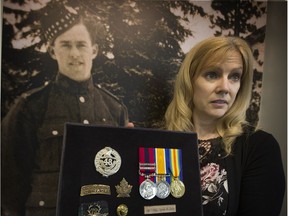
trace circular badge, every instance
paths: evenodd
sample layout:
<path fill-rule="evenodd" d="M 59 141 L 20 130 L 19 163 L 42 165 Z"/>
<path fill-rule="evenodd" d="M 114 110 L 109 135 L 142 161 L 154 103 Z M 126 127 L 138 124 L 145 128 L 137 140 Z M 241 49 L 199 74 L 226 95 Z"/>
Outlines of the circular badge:
<path fill-rule="evenodd" d="M 158 182 L 157 181 L 156 188 L 157 186 L 157 191 L 156 196 L 161 199 L 164 199 L 168 197 L 170 193 L 170 186 L 168 182 L 163 180 Z"/>
<path fill-rule="evenodd" d="M 177 178 L 173 178 L 170 186 L 171 188 L 171 195 L 176 198 L 179 198 L 183 196 L 185 192 L 185 186 L 183 182 Z"/>
<path fill-rule="evenodd" d="M 157 190 L 156 184 L 152 181 L 149 179 L 147 179 L 141 183 L 139 189 L 140 194 L 143 198 L 148 200 L 152 199 L 156 196 Z"/>
<path fill-rule="evenodd" d="M 121 204 L 117 207 L 116 211 L 117 209 L 117 215 L 120 216 L 127 216 L 128 214 L 128 208 L 125 204 Z"/>
<path fill-rule="evenodd" d="M 110 147 L 105 147 L 96 154 L 94 162 L 96 169 L 96 170 L 104 176 L 107 177 L 114 174 L 120 169 L 121 163 L 121 158 L 117 151 L 116 151 Z"/>

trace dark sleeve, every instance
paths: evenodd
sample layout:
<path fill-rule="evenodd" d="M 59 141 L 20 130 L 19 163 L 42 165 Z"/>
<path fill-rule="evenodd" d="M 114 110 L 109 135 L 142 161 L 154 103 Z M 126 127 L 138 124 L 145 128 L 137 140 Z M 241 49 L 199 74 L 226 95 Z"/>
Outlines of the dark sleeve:
<path fill-rule="evenodd" d="M 100 94 L 102 97 L 104 104 L 101 104 L 101 106 L 106 107 L 107 111 L 108 109 L 111 115 L 112 115 L 114 120 L 117 122 L 117 126 L 125 126 L 127 125 L 129 121 L 128 112 L 126 105 L 119 99 L 115 96 L 106 90 L 98 86 L 96 86 L 97 88 L 100 92 Z"/>
<path fill-rule="evenodd" d="M 285 188 L 285 179 L 281 156 L 279 144 L 273 136 L 263 131 L 258 131 L 252 134 L 246 143 L 246 160 L 242 163 L 243 172 L 241 181 L 240 198 L 238 215 L 245 216 L 251 215 L 256 216 L 256 215 L 267 216 L 278 216 L 281 210 Z"/>
<path fill-rule="evenodd" d="M 129 120 L 127 107 L 122 103 L 121 108 L 121 118 L 120 116 L 121 121 L 120 122 L 120 126 L 126 126 L 128 124 Z"/>
<path fill-rule="evenodd" d="M 28 117 L 27 112 L 24 108 L 24 98 L 20 98 L 18 102 L 12 107 L 5 118 L 3 119 L 1 129 L 1 150 L 2 161 L 1 167 L 2 171 L 1 180 L 2 205 L 1 210 L 4 215 L 14 215 L 23 215 L 25 203 L 30 190 L 30 183 L 31 173 L 33 166 L 33 143 L 35 143 L 35 134 L 31 123 Z"/>

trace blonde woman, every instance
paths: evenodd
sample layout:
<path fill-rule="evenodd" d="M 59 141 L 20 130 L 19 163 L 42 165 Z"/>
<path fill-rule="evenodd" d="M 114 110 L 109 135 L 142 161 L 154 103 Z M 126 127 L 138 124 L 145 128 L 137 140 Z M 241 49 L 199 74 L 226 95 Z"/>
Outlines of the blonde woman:
<path fill-rule="evenodd" d="M 250 48 L 245 41 L 237 37 L 213 37 L 200 42 L 190 50 L 183 62 L 176 79 L 173 98 L 165 114 L 166 126 L 168 130 L 196 132 L 199 140 L 199 153 L 202 193 L 202 201 L 204 216 L 217 215 L 279 215 L 282 205 L 285 187 L 285 181 L 279 145 L 273 136 L 268 133 L 250 126 L 246 120 L 246 111 L 250 102 L 253 73 L 253 56 Z"/>

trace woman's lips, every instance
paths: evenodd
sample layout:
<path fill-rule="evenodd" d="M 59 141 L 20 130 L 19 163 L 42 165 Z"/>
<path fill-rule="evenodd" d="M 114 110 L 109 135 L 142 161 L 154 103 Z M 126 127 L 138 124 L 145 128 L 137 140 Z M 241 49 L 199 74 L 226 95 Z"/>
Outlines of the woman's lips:
<path fill-rule="evenodd" d="M 213 100 L 215 101 L 211 101 L 211 104 L 216 108 L 222 108 L 227 105 L 228 105 L 228 102 L 225 100 Z"/>
<path fill-rule="evenodd" d="M 225 100 L 222 100 L 221 99 L 217 100 L 211 101 L 211 103 L 222 104 L 227 104 L 229 103 Z"/>

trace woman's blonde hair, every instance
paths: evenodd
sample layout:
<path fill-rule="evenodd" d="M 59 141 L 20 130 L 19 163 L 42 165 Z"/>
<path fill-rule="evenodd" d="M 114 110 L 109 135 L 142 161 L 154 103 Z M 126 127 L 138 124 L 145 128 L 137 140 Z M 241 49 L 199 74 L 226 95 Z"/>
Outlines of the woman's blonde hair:
<path fill-rule="evenodd" d="M 232 145 L 237 137 L 243 133 L 243 126 L 248 124 L 246 121 L 246 110 L 248 109 L 250 102 L 252 88 L 253 70 L 253 57 L 251 49 L 247 43 L 242 39 L 238 37 L 215 37 L 206 39 L 195 46 L 188 52 L 181 66 L 176 78 L 173 98 L 167 109 L 165 116 L 165 129 L 178 131 L 195 132 L 193 121 L 193 96 L 194 94 L 193 83 L 201 71 L 203 71 L 211 62 L 215 64 L 223 59 L 232 52 L 238 51 L 241 54 L 243 63 L 243 72 L 240 83 L 240 87 L 233 105 L 227 112 L 225 115 L 220 118 L 216 126 L 217 132 L 222 138 L 224 143 L 224 147 L 227 154 L 231 154 Z"/>

